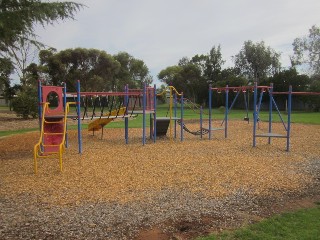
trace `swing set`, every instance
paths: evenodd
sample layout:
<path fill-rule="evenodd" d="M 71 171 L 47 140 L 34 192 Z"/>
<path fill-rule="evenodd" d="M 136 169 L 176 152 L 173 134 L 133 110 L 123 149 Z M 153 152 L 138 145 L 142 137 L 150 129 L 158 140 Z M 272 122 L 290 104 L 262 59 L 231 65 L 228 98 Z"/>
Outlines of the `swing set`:
<path fill-rule="evenodd" d="M 319 92 L 292 92 L 292 86 L 289 86 L 288 92 L 274 92 L 272 83 L 268 86 L 258 86 L 256 81 L 253 86 L 230 87 L 228 86 L 221 88 L 212 88 L 210 84 L 209 89 L 209 139 L 211 139 L 211 132 L 217 130 L 225 129 L 225 137 L 227 137 L 228 131 L 228 116 L 238 97 L 240 92 L 246 93 L 253 92 L 254 97 L 253 118 L 253 147 L 256 147 L 256 139 L 261 137 L 262 138 L 268 138 L 268 144 L 271 144 L 271 138 L 286 138 L 286 151 L 290 151 L 290 138 L 291 124 L 292 102 L 292 95 L 320 95 Z M 212 91 L 217 91 L 218 93 L 225 92 L 225 116 L 223 120 L 221 126 L 224 122 L 224 128 L 212 128 Z M 259 115 L 261 107 L 263 97 L 266 92 L 269 96 L 268 115 L 268 133 L 257 133 L 257 128 L 260 120 Z M 280 111 L 274 98 L 274 95 L 287 95 L 288 106 L 287 109 L 287 119 L 286 122 Z M 273 110 L 277 110 L 276 111 L 284 128 L 285 134 L 281 134 L 273 132 L 272 124 L 273 122 Z M 229 94 L 230 90 L 237 93 L 230 106 L 228 101 L 229 99 Z M 249 122 L 249 117 L 248 113 L 249 105 L 245 98 L 245 104 L 247 116 L 243 119 Z"/>

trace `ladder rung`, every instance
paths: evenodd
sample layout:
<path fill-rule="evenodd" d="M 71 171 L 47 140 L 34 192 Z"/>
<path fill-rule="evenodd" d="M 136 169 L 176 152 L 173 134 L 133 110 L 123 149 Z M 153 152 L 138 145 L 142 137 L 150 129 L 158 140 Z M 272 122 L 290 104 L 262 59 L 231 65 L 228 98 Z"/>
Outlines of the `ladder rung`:
<path fill-rule="evenodd" d="M 56 147 L 61 145 L 59 144 L 57 145 L 42 145 L 45 147 Z"/>
<path fill-rule="evenodd" d="M 57 121 L 56 122 L 52 121 L 54 122 L 48 121 L 45 120 L 44 122 L 50 124 L 63 123 L 65 122 L 63 121 Z"/>
<path fill-rule="evenodd" d="M 63 135 L 65 133 L 53 133 L 47 132 L 49 133 L 44 133 L 44 135 Z"/>
<path fill-rule="evenodd" d="M 40 158 L 42 158 L 50 156 L 59 154 L 59 152 L 46 152 L 42 153 L 36 155 Z"/>

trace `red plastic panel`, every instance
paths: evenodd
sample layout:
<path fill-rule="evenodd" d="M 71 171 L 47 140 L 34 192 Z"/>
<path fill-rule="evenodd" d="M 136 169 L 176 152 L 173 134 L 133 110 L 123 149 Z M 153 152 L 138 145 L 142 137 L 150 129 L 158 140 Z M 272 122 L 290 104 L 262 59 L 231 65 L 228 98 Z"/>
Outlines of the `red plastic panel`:
<path fill-rule="evenodd" d="M 42 89 L 42 101 L 45 102 L 47 101 L 48 95 L 52 93 L 56 93 L 58 97 L 58 106 L 55 108 L 51 108 L 47 109 L 46 113 L 44 114 L 49 115 L 59 115 L 63 114 L 64 110 L 63 105 L 63 87 L 49 86 L 43 86 Z"/>

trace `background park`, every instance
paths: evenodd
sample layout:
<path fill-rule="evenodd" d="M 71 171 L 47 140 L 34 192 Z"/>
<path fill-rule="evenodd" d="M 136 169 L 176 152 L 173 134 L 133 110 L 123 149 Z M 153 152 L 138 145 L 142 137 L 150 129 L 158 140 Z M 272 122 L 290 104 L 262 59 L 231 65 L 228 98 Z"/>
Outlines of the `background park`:
<path fill-rule="evenodd" d="M 229 114 L 230 124 L 228 139 L 216 132 L 212 140 L 186 134 L 185 142 L 181 142 L 164 137 L 155 143 L 148 142 L 146 146 L 141 146 L 141 114 L 130 120 L 130 143 L 126 146 L 123 140 L 124 121 L 117 120 L 107 125 L 103 140 L 86 132 L 89 121 L 82 121 L 84 148 L 83 154 L 77 154 L 76 139 L 76 122 L 68 119 L 70 134 L 70 147 L 64 155 L 65 167 L 64 172 L 59 173 L 56 158 L 39 162 L 39 175 L 33 175 L 32 150 L 39 137 L 37 86 L 39 78 L 46 85 L 60 86 L 65 82 L 69 91 L 74 93 L 77 80 L 81 81 L 81 92 L 111 92 L 122 91 L 127 84 L 131 88 L 142 88 L 143 84 L 152 85 L 154 80 L 145 62 L 124 51 L 116 54 L 110 54 L 103 50 L 78 47 L 59 51 L 38 41 L 34 29 L 34 23 L 45 25 L 61 19 L 73 19 L 78 11 L 86 11 L 86 6 L 74 2 L 50 3 L 39 1 L 1 1 L 1 30 L 0 89 L 3 101 L 0 110 L 1 129 L 0 215 L 3 220 L 0 229 L 0 235 L 2 239 L 66 238 L 89 239 L 191 239 L 215 233 L 215 235 L 202 239 L 315 239 L 319 236 L 320 198 L 320 145 L 320 95 L 294 96 L 292 118 L 292 148 L 289 153 L 285 152 L 285 143 L 280 139 L 275 139 L 270 146 L 263 140 L 258 142 L 258 148 L 252 148 L 252 130 L 253 98 L 252 93 L 247 93 L 247 102 L 241 97 Z M 199 129 L 199 110 L 203 107 L 205 124 L 208 119 L 208 86 L 218 87 L 231 86 L 252 86 L 255 81 L 260 85 L 274 84 L 274 91 L 286 93 L 290 84 L 296 92 L 320 92 L 320 67 L 319 63 L 320 29 L 314 24 L 307 35 L 292 40 L 291 68 L 281 68 L 280 53 L 263 42 L 245 41 L 237 54 L 233 56 L 234 67 L 225 68 L 221 45 L 213 46 L 207 53 L 181 58 L 176 65 L 166 67 L 158 73 L 158 92 L 162 92 L 169 84 L 193 102 L 192 106 L 185 106 L 184 119 L 189 128 L 195 130 Z M 215 93 L 213 105 L 214 124 L 219 125 L 224 118 L 225 100 L 223 93 Z M 158 98 L 157 116 L 166 116 L 168 112 L 167 98 Z M 268 111 L 265 106 L 259 113 L 261 129 L 267 129 Z M 287 96 L 275 96 L 282 114 L 286 116 Z M 280 118 L 274 116 L 275 129 L 281 131 Z M 29 56 L 36 50 L 39 61 L 34 63 Z M 13 83 L 11 77 L 13 73 L 19 76 L 20 84 Z M 250 122 L 243 121 L 244 117 L 250 117 Z M 267 105 L 267 96 L 262 102 Z M 234 99 L 235 92 L 229 96 Z"/>

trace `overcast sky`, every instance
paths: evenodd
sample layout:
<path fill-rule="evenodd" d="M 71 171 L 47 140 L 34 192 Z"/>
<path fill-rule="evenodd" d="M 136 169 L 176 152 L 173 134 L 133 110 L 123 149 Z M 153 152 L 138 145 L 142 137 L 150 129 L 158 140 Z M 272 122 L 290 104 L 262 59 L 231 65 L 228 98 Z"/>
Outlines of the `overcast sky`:
<path fill-rule="evenodd" d="M 295 38 L 306 36 L 312 25 L 320 26 L 320 0 L 74 0 L 88 6 L 76 14 L 76 21 L 68 20 L 52 26 L 38 27 L 36 31 L 40 41 L 50 46 L 55 47 L 58 51 L 70 48 L 82 47 L 103 50 L 110 54 L 115 54 L 121 51 L 125 51 L 136 58 L 143 60 L 156 80 L 159 72 L 166 67 L 177 64 L 182 57 L 191 57 L 197 54 L 207 54 L 213 46 L 221 45 L 223 58 L 226 62 L 225 67 L 233 66 L 232 57 L 240 51 L 245 41 L 250 40 L 254 42 L 264 41 L 266 45 L 281 53 L 282 67 L 290 66 L 289 55 L 293 54 L 292 43 Z"/>

